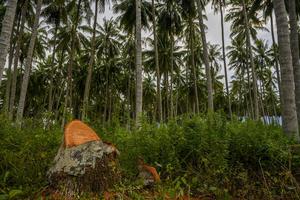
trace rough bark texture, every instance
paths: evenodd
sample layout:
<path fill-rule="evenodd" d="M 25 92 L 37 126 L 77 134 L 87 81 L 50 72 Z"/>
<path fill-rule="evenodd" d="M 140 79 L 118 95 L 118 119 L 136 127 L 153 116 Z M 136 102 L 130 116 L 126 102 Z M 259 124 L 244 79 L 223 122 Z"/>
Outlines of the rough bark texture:
<path fill-rule="evenodd" d="M 211 74 L 208 57 L 208 48 L 206 38 L 205 28 L 204 26 L 202 12 L 202 8 L 200 0 L 198 0 L 196 1 L 198 9 L 197 8 L 198 12 L 199 23 L 201 31 L 201 36 L 203 48 L 203 56 L 205 68 L 206 75 L 207 81 L 208 99 L 208 109 L 209 111 L 213 111 L 214 110 L 213 101 L 213 94 L 212 81 Z"/>
<path fill-rule="evenodd" d="M 83 106 L 82 115 L 82 119 L 84 120 L 86 116 L 86 112 L 88 105 L 89 101 L 90 85 L 91 85 L 92 73 L 95 57 L 95 45 L 97 20 L 98 12 L 98 0 L 96 0 L 95 5 L 95 12 L 93 28 L 93 32 L 91 44 L 92 45 L 91 54 L 89 62 L 87 79 L 86 80 L 84 94 Z"/>
<path fill-rule="evenodd" d="M 143 100 L 142 102 L 143 92 L 143 83 L 142 64 L 142 55 L 141 26 L 141 0 L 136 0 L 136 39 L 135 37 L 136 43 L 136 125 L 139 126 L 140 120 L 142 116 L 142 106 Z"/>
<path fill-rule="evenodd" d="M 257 120 L 259 119 L 259 111 L 258 98 L 257 83 L 256 68 L 255 70 L 254 60 L 252 52 L 252 48 L 250 36 L 249 24 L 248 15 L 246 9 L 245 1 L 244 0 L 242 1 L 243 5 L 243 11 L 245 23 L 246 33 L 246 39 L 248 52 L 250 59 L 250 63 L 252 75 L 253 85 L 253 89 L 254 107 L 254 119 Z"/>
<path fill-rule="evenodd" d="M 293 70 L 292 59 L 292 55 L 290 46 L 289 29 L 287 18 L 287 14 L 284 2 L 284 0 L 274 0 L 274 6 L 276 18 L 277 26 L 278 39 L 279 49 L 279 58 L 281 69 L 281 82 L 282 98 L 282 102 L 281 109 L 282 107 L 283 127 L 284 132 L 291 138 L 295 138 L 299 142 L 298 125 L 295 98 L 295 88 Z"/>
<path fill-rule="evenodd" d="M 296 4 L 295 0 L 290 0 L 289 3 L 289 8 L 290 24 L 291 32 L 290 36 L 291 42 L 292 58 L 294 73 L 295 88 L 296 106 L 297 110 L 298 124 L 300 124 L 300 67 L 299 48 L 298 28 L 297 14 L 296 11 Z"/>
<path fill-rule="evenodd" d="M 17 115 L 17 122 L 21 122 L 23 118 L 24 109 L 25 105 L 25 101 L 27 92 L 30 74 L 31 69 L 32 65 L 33 54 L 36 40 L 38 32 L 38 29 L 41 11 L 42 4 L 42 0 L 38 0 L 36 8 L 36 12 L 34 24 L 32 33 L 28 49 L 26 61 L 25 68 L 21 90 L 20 98 L 18 106 Z"/>
<path fill-rule="evenodd" d="M 0 86 L 1 84 L 2 78 L 8 52 L 8 47 L 9 49 L 11 35 L 13 27 L 16 10 L 17 4 L 17 0 L 10 0 L 7 2 L 7 6 L 4 18 L 2 24 L 2 26 L 0 38 Z"/>
<path fill-rule="evenodd" d="M 116 160 L 116 149 L 112 146 L 101 141 L 93 141 L 75 147 L 67 148 L 61 146 L 54 160 L 54 165 L 48 170 L 48 178 L 50 183 L 50 187 L 60 192 L 63 196 L 71 198 L 78 194 L 90 192 L 103 192 L 110 188 L 120 180 L 120 172 L 118 169 L 118 164 Z"/>
<path fill-rule="evenodd" d="M 154 0 L 152 0 L 152 8 L 153 26 L 154 43 L 155 55 L 155 59 L 156 75 L 157 83 L 156 81 L 157 93 L 157 109 L 158 121 L 160 122 L 163 120 L 162 115 L 162 107 L 161 92 L 160 81 L 161 83 L 160 70 L 159 63 L 158 46 L 157 36 L 156 29 L 156 24 L 155 9 L 155 5 Z"/>

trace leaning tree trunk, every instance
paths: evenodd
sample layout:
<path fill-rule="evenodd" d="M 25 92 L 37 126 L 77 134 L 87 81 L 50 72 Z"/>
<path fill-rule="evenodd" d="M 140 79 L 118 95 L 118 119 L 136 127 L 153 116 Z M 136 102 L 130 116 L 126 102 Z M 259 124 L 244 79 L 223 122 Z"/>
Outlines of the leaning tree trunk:
<path fill-rule="evenodd" d="M 10 0 L 7 2 L 7 6 L 4 18 L 2 22 L 2 26 L 0 38 L 0 86 L 1 84 L 4 68 L 6 63 L 6 58 L 8 53 L 8 49 L 10 44 L 11 33 L 12 33 L 15 16 L 17 4 L 17 0 Z"/>
<path fill-rule="evenodd" d="M 136 125 L 139 126 L 142 115 L 143 89 L 142 60 L 142 50 L 141 31 L 142 26 L 141 23 L 141 0 L 136 0 L 136 39 L 135 37 L 136 43 L 136 90 Z"/>
<path fill-rule="evenodd" d="M 227 69 L 226 57 L 225 46 L 224 29 L 224 23 L 223 12 L 223 8 L 222 1 L 219 1 L 220 5 L 221 22 L 222 41 L 222 47 L 223 61 L 224 69 L 225 81 L 227 97 L 229 113 L 230 119 L 232 119 L 232 115 L 231 100 L 229 90 L 228 78 Z"/>
<path fill-rule="evenodd" d="M 279 49 L 279 58 L 281 69 L 281 79 L 282 101 L 281 110 L 282 108 L 283 128 L 284 132 L 291 138 L 293 138 L 300 142 L 298 128 L 297 114 L 296 110 L 295 95 L 295 87 L 293 70 L 292 59 L 292 55 L 290 45 L 289 31 L 289 27 L 287 19 L 287 14 L 285 6 L 284 0 L 274 0 L 274 6 L 276 18 Z"/>
<path fill-rule="evenodd" d="M 157 110 L 158 120 L 160 123 L 163 119 L 162 118 L 162 107 L 161 92 L 160 81 L 161 83 L 160 72 L 159 63 L 158 46 L 157 36 L 156 29 L 156 24 L 155 9 L 155 5 L 154 0 L 152 0 L 152 8 L 153 26 L 154 43 L 155 55 L 155 61 L 156 71 L 156 75 L 157 83 L 156 81 L 157 93 Z"/>
<path fill-rule="evenodd" d="M 42 4 L 42 0 L 38 0 L 36 8 L 36 12 L 35 19 L 34 23 L 30 41 L 28 49 L 26 61 L 25 68 L 21 90 L 20 96 L 17 113 L 17 120 L 16 118 L 17 123 L 21 123 L 23 116 L 25 104 L 25 102 L 28 86 L 30 73 L 32 65 L 32 62 L 35 44 L 38 33 L 39 22 L 40 18 Z"/>
<path fill-rule="evenodd" d="M 290 0 L 289 3 L 289 11 L 290 25 L 291 31 L 290 36 L 291 44 L 292 58 L 294 73 L 295 91 L 296 103 L 298 122 L 299 125 L 300 123 L 300 66 L 299 47 L 298 28 L 297 14 L 296 11 L 296 4 L 295 0 Z"/>
<path fill-rule="evenodd" d="M 96 0 L 95 5 L 95 12 L 93 30 L 93 34 L 91 44 L 92 45 L 91 52 L 90 61 L 89 59 L 88 73 L 85 85 L 84 96 L 83 105 L 82 116 L 81 116 L 84 121 L 86 117 L 86 112 L 88 105 L 89 101 L 90 85 L 91 85 L 92 73 L 95 58 L 95 54 L 96 30 L 97 23 L 98 9 L 98 0 Z"/>
<path fill-rule="evenodd" d="M 213 111 L 214 110 L 213 101 L 213 94 L 212 81 L 211 74 L 208 57 L 208 48 L 206 38 L 205 28 L 204 26 L 202 12 L 202 8 L 200 0 L 197 0 L 198 13 L 200 29 L 201 29 L 201 36 L 203 48 L 203 56 L 205 67 L 207 81 L 208 99 L 208 109 L 209 111 Z"/>
<path fill-rule="evenodd" d="M 250 36 L 249 24 L 248 17 L 246 9 L 245 1 L 244 0 L 242 1 L 243 7 L 243 11 L 245 23 L 246 33 L 246 37 L 247 47 L 250 58 L 250 62 L 252 74 L 253 84 L 253 89 L 254 107 L 254 119 L 257 120 L 259 119 L 259 110 L 258 99 L 257 82 L 257 78 L 256 73 L 253 56 L 252 51 L 251 41 Z"/>
<path fill-rule="evenodd" d="M 20 56 L 21 47 L 23 38 L 25 24 L 26 18 L 26 14 L 28 7 L 29 0 L 25 0 L 24 4 L 21 11 L 21 24 L 16 43 L 16 47 L 14 59 L 13 73 L 11 87 L 9 105 L 9 119 L 11 120 L 13 119 L 15 102 L 16 90 L 17 85 L 18 67 Z"/>

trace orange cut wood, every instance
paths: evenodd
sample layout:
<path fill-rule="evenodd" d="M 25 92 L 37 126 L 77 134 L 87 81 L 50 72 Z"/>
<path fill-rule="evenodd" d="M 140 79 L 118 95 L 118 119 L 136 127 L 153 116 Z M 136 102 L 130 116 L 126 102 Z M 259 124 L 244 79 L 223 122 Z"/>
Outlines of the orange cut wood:
<path fill-rule="evenodd" d="M 160 182 L 160 177 L 158 173 L 157 172 L 156 168 L 149 166 L 144 164 L 143 167 L 143 168 L 151 174 L 155 182 Z"/>
<path fill-rule="evenodd" d="M 66 148 L 77 146 L 88 142 L 95 141 L 99 141 L 100 139 L 96 132 L 88 126 L 79 120 L 75 120 L 66 125 L 64 135 L 64 144 Z"/>

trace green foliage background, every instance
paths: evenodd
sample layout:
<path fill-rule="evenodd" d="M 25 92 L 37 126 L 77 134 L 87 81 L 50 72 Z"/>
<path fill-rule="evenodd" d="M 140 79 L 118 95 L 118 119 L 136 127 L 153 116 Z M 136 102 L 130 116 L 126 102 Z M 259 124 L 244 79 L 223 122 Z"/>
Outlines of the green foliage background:
<path fill-rule="evenodd" d="M 162 187 L 189 191 L 194 194 L 212 193 L 218 197 L 231 196 L 241 198 L 252 196 L 256 197 L 285 196 L 295 197 L 296 193 L 295 184 L 289 172 L 289 146 L 292 142 L 287 140 L 279 127 L 270 125 L 266 126 L 259 122 L 249 121 L 242 122 L 235 120 L 228 122 L 224 116 L 219 114 L 204 116 L 184 116 L 165 124 L 150 124 L 145 121 L 140 129 L 129 131 L 116 125 L 109 127 L 102 127 L 91 124 L 103 140 L 112 141 L 122 153 L 119 158 L 124 178 L 122 184 L 129 185 L 135 184 L 137 173 L 137 157 L 143 157 L 146 163 L 156 167 L 161 175 L 163 182 Z M 0 199 L 10 199 L 35 196 L 47 183 L 46 173 L 59 147 L 62 137 L 62 131 L 58 128 L 52 128 L 46 131 L 41 124 L 33 121 L 27 121 L 26 126 L 21 129 L 15 128 L 2 118 L 0 125 Z M 296 158 L 292 164 L 299 166 Z"/>

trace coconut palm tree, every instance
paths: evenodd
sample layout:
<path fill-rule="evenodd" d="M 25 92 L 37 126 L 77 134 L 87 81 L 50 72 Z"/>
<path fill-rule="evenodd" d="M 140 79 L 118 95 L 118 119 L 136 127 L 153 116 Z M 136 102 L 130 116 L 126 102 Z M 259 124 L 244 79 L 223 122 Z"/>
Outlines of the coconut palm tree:
<path fill-rule="evenodd" d="M 17 81 L 18 63 L 19 65 L 21 47 L 23 40 L 24 29 L 26 20 L 26 15 L 29 5 L 29 0 L 25 0 L 23 3 L 21 10 L 21 19 L 20 30 L 17 37 L 15 53 L 14 58 L 14 63 L 12 81 L 10 93 L 9 108 L 9 119 L 12 120 L 14 111 L 15 98 L 16 94 Z"/>
<path fill-rule="evenodd" d="M 295 91 L 296 103 L 297 111 L 298 123 L 300 126 L 300 54 L 299 47 L 298 28 L 298 24 L 296 8 L 296 1 L 294 0 L 290 0 L 289 3 L 289 15 L 291 32 L 290 33 L 291 46 L 292 54 L 293 67 L 294 71 Z"/>
<path fill-rule="evenodd" d="M 6 57 L 7 55 L 10 42 L 11 34 L 13 29 L 14 21 L 16 13 L 17 3 L 19 1 L 15 0 L 9 0 L 7 3 L 7 5 L 5 15 L 2 24 L 0 39 L 0 86 L 4 69 L 6 61 Z"/>
<path fill-rule="evenodd" d="M 232 119 L 231 101 L 230 97 L 228 79 L 227 67 L 226 56 L 225 38 L 224 31 L 224 18 L 223 9 L 225 8 L 226 4 L 225 0 L 214 0 L 212 1 L 212 5 L 214 8 L 215 12 L 220 12 L 221 28 L 222 47 L 222 53 L 223 59 L 222 57 L 223 62 L 224 72 L 225 82 L 226 90 L 228 105 L 228 109 L 230 118 Z"/>
<path fill-rule="evenodd" d="M 163 35 L 164 34 L 170 41 L 170 83 L 171 81 L 170 88 L 170 104 L 169 117 L 172 118 L 174 113 L 173 91 L 174 60 L 174 56 L 175 36 L 179 35 L 181 31 L 182 27 L 181 22 L 181 12 L 178 0 L 164 0 L 159 6 L 159 13 L 160 13 L 158 21 L 159 29 Z"/>
<path fill-rule="evenodd" d="M 54 26 L 53 31 L 53 37 L 51 41 L 53 43 L 52 58 L 52 65 L 53 70 L 55 69 L 55 59 L 57 47 L 57 38 L 58 30 L 62 22 L 65 23 L 67 22 L 67 15 L 68 11 L 64 0 L 58 0 L 52 1 L 52 0 L 48 2 L 47 2 L 46 6 L 43 10 L 42 12 L 42 16 L 46 18 L 46 23 L 50 24 Z M 49 83 L 48 107 L 48 112 L 50 113 L 52 112 L 53 104 L 53 76 L 51 76 Z M 55 72 L 54 71 L 52 71 L 53 74 Z"/>
<path fill-rule="evenodd" d="M 152 0 L 152 10 L 153 32 L 154 42 L 155 58 L 156 76 L 156 88 L 157 92 L 156 96 L 157 106 L 157 118 L 160 123 L 163 120 L 162 115 L 162 106 L 161 87 L 160 72 L 159 61 L 158 46 L 157 35 L 157 31 L 156 26 L 157 28 L 156 17 L 156 9 L 155 2 L 156 1 Z"/>
<path fill-rule="evenodd" d="M 136 9 L 135 7 L 136 15 L 136 26 L 135 24 L 136 32 L 135 38 L 136 46 L 136 58 L 135 56 L 136 62 L 136 112 L 135 110 L 136 118 L 136 125 L 139 126 L 142 113 L 143 97 L 143 82 L 142 55 L 142 47 L 141 32 L 142 28 L 141 13 L 141 0 L 136 0 Z"/>
<path fill-rule="evenodd" d="M 277 27 L 278 40 L 279 50 L 279 58 L 281 69 L 281 73 L 282 81 L 281 79 L 282 101 L 282 105 L 283 129 L 286 134 L 291 138 L 295 138 L 299 143 L 300 141 L 297 116 L 295 98 L 295 87 L 293 69 L 291 48 L 290 47 L 289 28 L 287 18 L 287 14 L 285 5 L 283 0 L 274 0 L 274 8 L 276 17 Z"/>
<path fill-rule="evenodd" d="M 182 4 L 182 14 L 184 18 L 187 22 L 184 26 L 187 33 L 186 35 L 186 39 L 191 56 L 190 58 L 191 62 L 191 69 L 193 77 L 194 86 L 196 113 L 199 113 L 199 101 L 197 83 L 197 76 L 195 62 L 195 39 L 196 41 L 195 35 L 198 34 L 200 35 L 199 27 L 197 23 L 195 23 L 195 21 L 197 14 L 195 3 L 193 0 L 189 0 L 191 1 L 183 1 Z"/>
<path fill-rule="evenodd" d="M 209 63 L 208 56 L 208 46 L 206 38 L 205 28 L 203 20 L 203 14 L 202 16 L 203 6 L 201 0 L 196 0 L 198 11 L 199 25 L 201 30 L 201 34 L 203 51 L 203 56 L 206 74 L 207 83 L 208 101 L 208 110 L 210 111 L 214 111 L 213 102 L 213 94 L 212 81 Z"/>
<path fill-rule="evenodd" d="M 32 65 L 33 54 L 35 46 L 36 39 L 37 37 L 39 24 L 41 11 L 42 4 L 42 0 L 38 0 L 36 7 L 36 11 L 34 25 L 33 23 L 32 33 L 29 46 L 26 60 L 25 69 L 21 90 L 19 104 L 18 103 L 17 118 L 16 120 L 19 124 L 23 119 L 23 117 L 25 102 L 28 86 L 29 78 Z"/>

